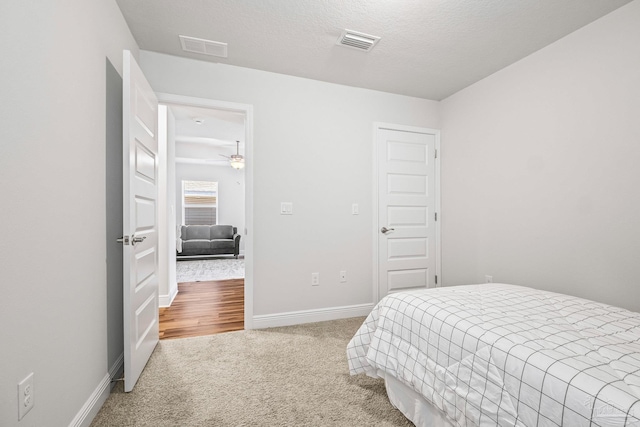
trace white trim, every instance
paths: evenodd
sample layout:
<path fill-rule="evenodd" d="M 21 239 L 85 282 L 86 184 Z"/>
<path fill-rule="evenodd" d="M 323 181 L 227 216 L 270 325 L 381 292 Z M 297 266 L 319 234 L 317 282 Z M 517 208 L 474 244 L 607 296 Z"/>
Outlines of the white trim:
<path fill-rule="evenodd" d="M 180 135 L 175 135 L 175 142 L 182 142 L 196 144 L 202 144 L 216 146 L 216 147 L 231 146 L 236 145 L 227 141 L 209 137 L 199 137 Z"/>
<path fill-rule="evenodd" d="M 373 270 L 372 279 L 372 290 L 373 302 L 376 303 L 380 301 L 379 292 L 379 244 L 378 235 L 379 209 L 378 205 L 379 201 L 379 180 L 378 176 L 379 172 L 378 151 L 378 131 L 381 127 L 383 123 L 375 122 L 373 124 L 373 165 L 372 169 L 373 173 L 372 180 L 372 211 L 373 226 L 372 231 L 372 243 L 373 247 L 372 256 L 372 266 Z"/>
<path fill-rule="evenodd" d="M 373 189 L 372 208 L 373 226 L 372 231 L 373 259 L 372 292 L 374 305 L 380 300 L 379 287 L 378 233 L 379 219 L 378 204 L 379 200 L 378 157 L 378 131 L 382 129 L 431 134 L 435 135 L 435 148 L 438 154 L 434 164 L 435 170 L 435 209 L 439 219 L 435 223 L 436 247 L 436 271 L 435 273 L 438 277 L 438 287 L 442 286 L 441 249 L 441 219 L 440 204 L 441 200 L 440 181 L 440 163 L 441 159 L 440 140 L 440 130 L 434 129 L 401 125 L 379 122 L 373 122 L 373 169 L 372 185 Z"/>
<path fill-rule="evenodd" d="M 176 286 L 172 288 L 169 289 L 170 293 L 167 295 L 159 295 L 159 307 L 170 307 L 171 305 L 178 293 L 178 288 L 176 283 Z"/>
<path fill-rule="evenodd" d="M 380 129 L 393 130 L 407 132 L 420 133 L 435 134 L 439 135 L 440 130 L 428 128 L 412 126 L 401 125 L 382 122 L 374 122 L 374 130 Z"/>
<path fill-rule="evenodd" d="M 334 320 L 353 317 L 367 316 L 373 310 L 374 304 L 369 303 L 356 305 L 333 307 L 317 309 L 279 313 L 264 315 L 257 315 L 253 317 L 253 325 L 255 329 L 285 326 L 324 321 Z"/>
<path fill-rule="evenodd" d="M 439 129 L 435 135 L 435 146 L 437 157 L 434 164 L 435 170 L 435 210 L 437 214 L 437 220 L 435 223 L 436 245 L 436 273 L 438 280 L 436 287 L 440 287 L 443 286 L 441 250 L 441 223 L 442 219 L 441 204 L 441 186 L 440 177 L 441 179 L 440 170 L 441 160 L 440 137 L 440 132 Z"/>
<path fill-rule="evenodd" d="M 168 226 L 171 215 L 175 217 L 175 214 L 170 212 L 169 206 L 175 202 L 168 197 L 168 183 L 169 179 L 168 154 L 168 110 L 166 106 L 162 105 L 158 105 L 158 155 L 157 180 L 158 190 L 156 207 L 157 217 L 158 247 L 158 253 L 162 253 L 169 252 L 169 239 L 175 240 L 175 230 L 170 230 Z M 159 287 L 159 303 L 162 298 L 161 292 L 169 292 L 169 266 L 172 261 L 169 257 L 164 256 L 162 257 L 158 256 L 157 260 L 157 264 Z"/>
<path fill-rule="evenodd" d="M 124 353 L 121 353 L 119 357 L 117 359 L 113 364 L 109 370 L 109 376 L 111 381 L 114 381 L 120 372 L 123 368 L 124 360 Z"/>
<path fill-rule="evenodd" d="M 249 111 L 253 112 L 253 106 L 249 104 L 245 104 L 232 102 L 222 101 L 205 98 L 194 97 L 167 93 L 156 93 L 159 102 L 165 104 L 174 104 L 186 106 L 190 106 L 223 110 L 245 112 Z M 245 143 L 249 143 L 248 139 Z"/>
<path fill-rule="evenodd" d="M 228 159 L 222 159 L 213 161 L 209 159 L 205 159 L 182 157 L 176 157 L 175 160 L 176 163 L 188 164 L 192 164 L 219 167 L 230 167 Z"/>
<path fill-rule="evenodd" d="M 110 387 L 109 387 L 111 379 L 108 372 L 102 379 L 96 388 L 68 426 L 71 427 L 88 427 L 91 423 L 110 394 Z M 118 360 L 124 360 L 119 358 Z"/>
<path fill-rule="evenodd" d="M 253 236 L 254 232 L 253 225 L 253 173 L 253 105 L 171 94 L 163 93 L 156 93 L 159 102 L 165 104 L 172 104 L 241 112 L 245 113 L 245 229 L 243 235 L 245 242 L 245 272 L 244 295 L 244 329 L 253 329 L 253 288 L 254 284 L 253 265 Z"/>

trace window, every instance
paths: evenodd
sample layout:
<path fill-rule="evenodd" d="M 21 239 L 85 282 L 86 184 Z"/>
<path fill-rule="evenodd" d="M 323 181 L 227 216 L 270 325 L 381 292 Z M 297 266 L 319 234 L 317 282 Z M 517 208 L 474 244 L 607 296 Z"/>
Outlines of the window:
<path fill-rule="evenodd" d="M 217 215 L 218 183 L 205 181 L 182 181 L 183 207 L 183 225 L 217 225 Z"/>

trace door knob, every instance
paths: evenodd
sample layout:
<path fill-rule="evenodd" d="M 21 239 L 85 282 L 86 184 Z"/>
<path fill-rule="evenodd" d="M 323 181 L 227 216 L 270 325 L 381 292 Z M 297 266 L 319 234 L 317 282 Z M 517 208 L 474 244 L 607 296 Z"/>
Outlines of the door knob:
<path fill-rule="evenodd" d="M 387 234 L 388 232 L 396 230 L 393 228 L 388 228 L 384 226 L 379 230 L 384 234 Z"/>
<path fill-rule="evenodd" d="M 117 239 L 118 244 L 119 243 L 123 243 L 125 245 L 129 245 L 129 236 L 124 236 L 122 237 Z"/>

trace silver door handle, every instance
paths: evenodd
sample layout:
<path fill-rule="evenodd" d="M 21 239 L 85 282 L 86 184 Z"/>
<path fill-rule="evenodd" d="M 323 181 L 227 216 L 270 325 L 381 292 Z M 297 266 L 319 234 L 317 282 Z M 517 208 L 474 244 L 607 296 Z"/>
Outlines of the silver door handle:
<path fill-rule="evenodd" d="M 393 228 L 388 228 L 383 226 L 380 230 L 383 234 L 387 234 L 388 232 L 396 230 Z"/>
<path fill-rule="evenodd" d="M 146 236 L 140 237 L 134 237 L 136 236 L 132 237 L 131 242 L 131 243 L 134 247 L 136 243 L 140 243 L 144 241 L 146 238 Z"/>
<path fill-rule="evenodd" d="M 134 247 L 136 243 L 140 243 L 143 242 L 146 238 L 146 236 L 141 237 L 137 237 L 133 236 L 130 240 L 129 236 L 124 236 L 122 237 L 117 239 L 118 244 L 119 243 L 124 243 L 122 244 L 127 245 L 131 244 Z"/>

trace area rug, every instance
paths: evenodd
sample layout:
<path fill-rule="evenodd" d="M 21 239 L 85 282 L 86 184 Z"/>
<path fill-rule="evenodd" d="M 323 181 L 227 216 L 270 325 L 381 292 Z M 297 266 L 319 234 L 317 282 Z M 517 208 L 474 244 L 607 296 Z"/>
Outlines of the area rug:
<path fill-rule="evenodd" d="M 383 381 L 363 375 L 349 376 L 345 346 L 365 318 L 353 318 L 320 323 L 260 330 L 237 331 L 208 336 L 160 341 L 133 391 L 124 394 L 121 382 L 116 387 L 93 422 L 92 427 L 239 427 L 333 427 L 408 427 L 413 425 L 389 403 Z"/>
<path fill-rule="evenodd" d="M 202 281 L 237 279 L 244 278 L 244 259 L 205 259 L 203 260 L 191 260 L 177 261 L 176 275 L 178 283 Z"/>

